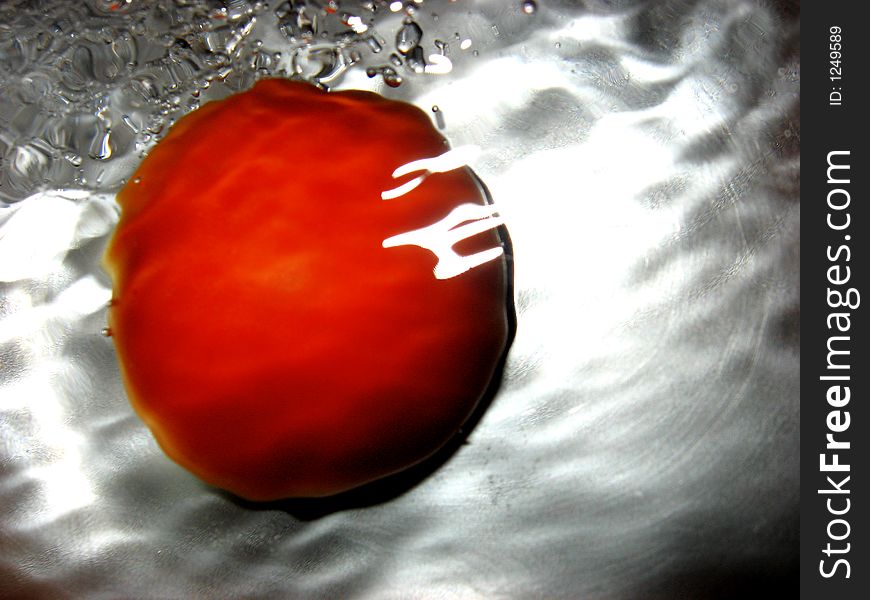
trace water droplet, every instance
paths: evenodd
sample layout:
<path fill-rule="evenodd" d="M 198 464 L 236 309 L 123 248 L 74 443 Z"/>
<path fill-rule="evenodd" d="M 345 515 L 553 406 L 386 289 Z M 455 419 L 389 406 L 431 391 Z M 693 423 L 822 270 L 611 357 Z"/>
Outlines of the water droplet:
<path fill-rule="evenodd" d="M 389 87 L 395 88 L 401 85 L 403 80 L 396 72 L 395 70 L 390 67 L 386 67 L 382 73 L 384 81 Z"/>
<path fill-rule="evenodd" d="M 147 101 L 151 101 L 156 100 L 159 96 L 159 92 L 153 80 L 149 77 L 143 75 L 132 79 L 129 84 L 130 89 L 138 94 Z"/>
<path fill-rule="evenodd" d="M 253 11 L 253 10 L 246 0 L 230 0 L 226 8 L 226 18 L 231 21 L 237 21 L 250 15 Z"/>
<path fill-rule="evenodd" d="M 135 134 L 139 134 L 139 129 L 134 123 L 131 117 L 125 114 L 126 115 L 122 115 L 122 122 L 126 124 L 129 129 Z"/>
<path fill-rule="evenodd" d="M 373 36 L 369 36 L 366 41 L 373 53 L 380 53 L 382 50 L 382 46 L 377 39 Z"/>
<path fill-rule="evenodd" d="M 291 62 L 294 73 L 304 79 L 313 83 L 320 84 L 330 83 L 339 77 L 347 69 L 348 64 L 339 49 L 330 45 L 313 45 L 299 48 L 294 52 Z"/>
<path fill-rule="evenodd" d="M 280 23 L 279 28 L 284 35 L 292 40 L 311 40 L 317 33 L 319 29 L 318 24 L 318 15 L 307 12 L 309 9 L 304 2 L 293 1 L 282 4 L 276 11 Z"/>
<path fill-rule="evenodd" d="M 418 24 L 412 20 L 408 19 L 404 23 L 402 27 L 397 34 L 396 39 L 396 47 L 399 52 L 406 55 L 416 48 L 419 44 L 422 38 L 423 34 L 422 30 Z"/>
<path fill-rule="evenodd" d="M 408 67 L 416 73 L 423 73 L 426 69 L 426 61 L 424 57 L 423 48 L 419 46 L 415 46 L 406 56 L 406 60 Z"/>
<path fill-rule="evenodd" d="M 378 75 L 382 76 L 385 83 L 390 87 L 397 87 L 401 84 L 403 80 L 393 68 L 389 66 L 383 66 L 379 67 L 368 67 L 365 72 L 370 79 Z"/>
<path fill-rule="evenodd" d="M 82 157 L 78 153 L 71 151 L 67 151 L 63 153 L 63 158 L 71 164 L 76 167 L 80 167 L 83 161 Z"/>
<path fill-rule="evenodd" d="M 524 0 L 522 3 L 522 12 L 528 15 L 536 14 L 537 9 L 537 3 L 533 0 Z"/>
<path fill-rule="evenodd" d="M 90 144 L 88 153 L 91 158 L 102 161 L 107 160 L 113 155 L 113 147 L 111 141 L 111 128 L 106 128 L 98 131 L 97 135 L 93 139 Z"/>

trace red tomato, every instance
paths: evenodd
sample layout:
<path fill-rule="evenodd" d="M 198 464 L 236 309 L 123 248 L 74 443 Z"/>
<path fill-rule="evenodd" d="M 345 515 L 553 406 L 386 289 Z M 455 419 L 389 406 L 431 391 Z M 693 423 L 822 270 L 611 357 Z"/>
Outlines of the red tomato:
<path fill-rule="evenodd" d="M 130 400 L 169 456 L 207 482 L 253 500 L 332 495 L 396 472 L 427 458 L 453 436 L 479 402 L 505 350 L 508 335 L 507 270 L 503 256 L 445 280 L 432 275 L 437 258 L 426 248 L 410 245 L 383 247 L 386 239 L 433 224 L 461 203 L 485 204 L 481 191 L 467 167 L 429 175 L 422 184 L 401 197 L 383 201 L 381 193 L 414 178 L 392 178 L 393 170 L 411 161 L 441 155 L 449 148 L 420 109 L 366 92 L 327 93 L 307 84 L 266 79 L 247 92 L 205 106 L 180 120 L 153 150 L 118 196 L 122 214 L 104 261 L 115 283 L 108 321 Z M 463 254 L 500 246 L 492 228 L 456 246 Z"/>

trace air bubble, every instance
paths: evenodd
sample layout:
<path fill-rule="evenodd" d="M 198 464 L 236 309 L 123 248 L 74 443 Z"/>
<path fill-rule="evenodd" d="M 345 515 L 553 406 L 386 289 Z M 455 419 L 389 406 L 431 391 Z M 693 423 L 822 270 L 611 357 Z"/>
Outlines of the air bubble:
<path fill-rule="evenodd" d="M 438 105 L 433 105 L 431 109 L 435 117 L 436 125 L 439 129 L 444 129 L 446 125 L 443 113 L 440 109 Z"/>
<path fill-rule="evenodd" d="M 536 14 L 537 9 L 537 3 L 533 0 L 524 0 L 522 3 L 522 12 L 528 15 Z"/>

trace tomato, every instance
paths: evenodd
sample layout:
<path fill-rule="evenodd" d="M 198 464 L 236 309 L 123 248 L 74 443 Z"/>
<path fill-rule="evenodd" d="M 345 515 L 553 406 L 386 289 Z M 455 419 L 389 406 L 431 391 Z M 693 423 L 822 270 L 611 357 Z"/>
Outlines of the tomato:
<path fill-rule="evenodd" d="M 118 195 L 122 215 L 103 261 L 114 282 L 108 321 L 129 398 L 167 455 L 209 483 L 251 500 L 333 495 L 399 471 L 428 457 L 451 438 L 480 401 L 506 349 L 508 337 L 507 266 L 495 228 L 485 225 L 454 249 L 463 255 L 486 255 L 486 260 L 470 269 L 436 275 L 437 254 L 402 237 L 440 222 L 443 230 L 491 212 L 472 173 L 466 167 L 427 172 L 404 194 L 384 200 L 384 192 L 414 181 L 421 171 L 393 178 L 394 170 L 410 162 L 444 155 L 449 148 L 422 110 L 366 92 L 326 92 L 304 83 L 265 79 L 248 91 L 207 105 L 179 120 Z"/>

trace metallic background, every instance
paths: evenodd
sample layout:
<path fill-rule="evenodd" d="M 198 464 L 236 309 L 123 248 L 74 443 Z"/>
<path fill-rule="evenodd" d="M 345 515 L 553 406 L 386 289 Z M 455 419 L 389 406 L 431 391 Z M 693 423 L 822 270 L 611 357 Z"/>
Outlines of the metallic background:
<path fill-rule="evenodd" d="M 473 167 L 487 184 L 513 236 L 518 327 L 500 389 L 465 439 L 409 474 L 338 499 L 249 505 L 206 487 L 165 458 L 126 402 L 111 342 L 100 334 L 110 290 L 98 260 L 116 217 L 113 194 L 173 118 L 202 102 L 249 86 L 255 76 L 290 70 L 306 77 L 324 73 L 296 32 L 280 28 L 279 2 L 0 2 L 0 597 L 193 598 L 720 598 L 768 595 L 796 583 L 799 523 L 799 3 L 749 0 L 540 0 L 528 15 L 519 0 L 409 3 L 428 56 L 444 41 L 453 71 L 440 75 L 395 68 L 405 81 L 396 89 L 365 73 L 365 66 L 384 66 L 402 17 L 380 2 L 374 15 L 360 3 L 339 3 L 368 18 L 386 44 L 381 54 L 367 50 L 329 85 L 370 89 L 440 111 L 451 144 L 477 144 L 485 150 Z"/>

